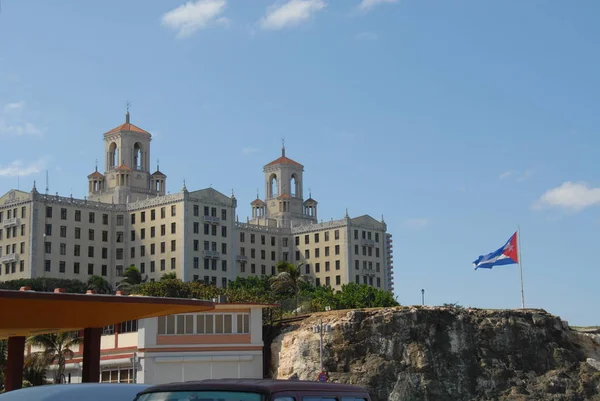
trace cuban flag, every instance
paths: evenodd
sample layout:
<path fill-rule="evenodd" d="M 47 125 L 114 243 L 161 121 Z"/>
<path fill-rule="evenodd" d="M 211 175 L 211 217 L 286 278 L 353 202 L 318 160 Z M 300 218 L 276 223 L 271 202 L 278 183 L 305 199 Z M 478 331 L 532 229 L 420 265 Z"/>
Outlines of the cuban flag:
<path fill-rule="evenodd" d="M 516 264 L 520 261 L 518 260 L 517 239 L 517 232 L 515 232 L 504 246 L 493 252 L 486 255 L 482 255 L 476 260 L 473 263 L 475 270 L 479 268 L 485 268 L 490 269 L 495 266 L 507 265 L 512 264 Z"/>

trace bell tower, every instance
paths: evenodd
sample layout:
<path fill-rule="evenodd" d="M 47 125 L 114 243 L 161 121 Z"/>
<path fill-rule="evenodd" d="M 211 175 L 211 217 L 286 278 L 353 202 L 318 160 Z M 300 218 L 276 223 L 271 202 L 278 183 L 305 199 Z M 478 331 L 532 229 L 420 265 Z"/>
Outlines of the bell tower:
<path fill-rule="evenodd" d="M 97 172 L 92 173 L 89 177 L 90 187 L 89 199 L 96 201 L 121 204 L 147 198 L 149 196 L 164 195 L 164 185 L 157 191 L 153 185 L 150 169 L 150 144 L 152 137 L 150 133 L 131 123 L 128 103 L 127 110 L 124 123 L 104 133 L 104 140 L 105 166 L 103 175 Z M 164 184 L 166 177 L 161 173 L 161 184 Z"/>

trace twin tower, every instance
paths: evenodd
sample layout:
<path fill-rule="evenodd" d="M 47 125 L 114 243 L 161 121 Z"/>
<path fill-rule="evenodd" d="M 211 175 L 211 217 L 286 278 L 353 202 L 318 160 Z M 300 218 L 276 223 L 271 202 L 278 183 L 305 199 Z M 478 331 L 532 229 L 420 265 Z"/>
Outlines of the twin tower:
<path fill-rule="evenodd" d="M 103 174 L 99 172 L 97 166 L 94 172 L 88 176 L 89 188 L 88 200 L 107 203 L 124 204 L 152 197 L 166 195 L 166 175 L 160 172 L 158 164 L 155 172 L 150 173 L 150 144 L 152 137 L 150 133 L 138 127 L 130 122 L 130 115 L 127 111 L 124 124 L 114 128 L 104 134 L 105 166 Z M 309 196 L 307 200 L 303 200 L 303 165 L 287 157 L 283 145 L 281 157 L 264 166 L 265 182 L 265 200 L 258 198 L 251 203 L 252 211 L 251 223 L 271 227 L 289 227 L 317 222 L 317 202 Z"/>

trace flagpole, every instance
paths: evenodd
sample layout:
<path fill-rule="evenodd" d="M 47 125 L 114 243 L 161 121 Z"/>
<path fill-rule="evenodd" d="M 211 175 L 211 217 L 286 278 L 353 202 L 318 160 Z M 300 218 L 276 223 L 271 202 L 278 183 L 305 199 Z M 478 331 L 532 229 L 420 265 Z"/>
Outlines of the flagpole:
<path fill-rule="evenodd" d="M 523 309 L 525 309 L 524 293 L 523 278 L 522 260 L 521 253 L 521 239 L 520 226 L 518 226 L 517 229 L 518 251 L 518 257 L 520 272 L 521 295 L 522 310 Z"/>

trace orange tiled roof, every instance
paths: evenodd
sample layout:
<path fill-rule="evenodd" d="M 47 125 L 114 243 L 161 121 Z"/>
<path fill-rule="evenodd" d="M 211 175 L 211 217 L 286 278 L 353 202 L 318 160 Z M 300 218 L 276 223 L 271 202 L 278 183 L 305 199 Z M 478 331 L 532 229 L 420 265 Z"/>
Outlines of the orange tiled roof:
<path fill-rule="evenodd" d="M 104 178 L 104 175 L 100 173 L 97 171 L 93 172 L 92 174 L 88 175 L 88 178 Z"/>
<path fill-rule="evenodd" d="M 106 134 L 110 134 L 120 132 L 134 132 L 143 134 L 148 135 L 150 135 L 150 133 L 138 127 L 133 124 L 127 122 L 123 124 L 110 130 L 110 131 L 106 132 Z"/>
<path fill-rule="evenodd" d="M 126 165 L 124 164 L 121 165 L 115 168 L 116 171 L 131 171 L 132 169 Z"/>
<path fill-rule="evenodd" d="M 265 202 L 258 198 L 252 202 L 251 201 L 251 205 L 264 205 L 265 203 Z"/>
<path fill-rule="evenodd" d="M 151 175 L 153 176 L 165 176 L 166 178 L 166 175 L 161 172 L 158 170 Z"/>
<path fill-rule="evenodd" d="M 278 200 L 285 199 L 292 199 L 292 197 L 288 194 L 283 194 L 277 197 Z"/>
<path fill-rule="evenodd" d="M 309 203 L 311 202 L 316 203 L 318 202 L 311 197 L 310 197 L 303 202 L 305 203 Z"/>
<path fill-rule="evenodd" d="M 280 164 L 288 164 L 303 167 L 303 165 L 285 156 L 282 156 L 277 159 L 267 164 L 265 167 Z"/>

